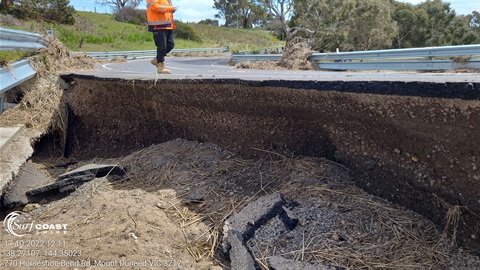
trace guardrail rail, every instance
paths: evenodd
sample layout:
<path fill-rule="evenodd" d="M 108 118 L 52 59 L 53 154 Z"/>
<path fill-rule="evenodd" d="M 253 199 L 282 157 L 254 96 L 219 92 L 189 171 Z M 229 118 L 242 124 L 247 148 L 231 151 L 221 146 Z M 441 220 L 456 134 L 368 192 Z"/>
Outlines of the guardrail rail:
<path fill-rule="evenodd" d="M 480 58 L 472 59 L 462 57 L 480 56 L 480 43 L 473 45 L 446 46 L 436 47 L 414 48 L 402 49 L 380 50 L 345 52 L 323 53 L 315 53 L 310 56 L 309 60 L 317 62 L 320 69 L 335 70 L 451 70 L 464 68 L 469 69 L 480 69 Z M 241 55 L 236 54 L 232 56 L 232 62 L 235 63 L 246 61 L 279 61 L 283 54 L 263 54 Z M 433 58 L 454 58 L 452 59 L 435 59 Z"/>
<path fill-rule="evenodd" d="M 12 64 L 10 68 L 4 68 L 0 69 L 0 115 L 3 111 L 4 107 L 4 98 L 5 92 L 19 85 L 29 79 L 35 76 L 36 72 L 34 68 L 31 65 L 29 60 L 22 60 Z"/>
<path fill-rule="evenodd" d="M 128 60 L 148 58 L 156 57 L 156 50 L 144 50 L 142 51 L 123 51 L 101 52 L 74 52 L 74 54 L 81 54 L 89 56 L 93 58 L 100 59 L 106 59 L 123 58 Z M 202 48 L 180 49 L 174 49 L 170 52 L 174 54 L 177 53 L 196 53 L 219 52 L 228 52 L 230 47 L 221 47 L 219 48 Z"/>
<path fill-rule="evenodd" d="M 49 42 L 43 36 L 39 34 L 32 33 L 25 31 L 9 29 L 0 27 L 0 51 L 11 50 L 36 50 L 47 47 Z"/>
<path fill-rule="evenodd" d="M 0 27 L 0 51 L 28 51 L 37 50 L 48 46 L 49 41 L 42 36 L 42 35 L 19 30 L 8 29 Z M 35 76 L 36 72 L 28 60 L 22 60 L 12 64 L 8 67 L 4 68 L 0 68 L 0 115 L 4 109 L 4 102 L 5 92 L 19 85 L 29 79 Z"/>
<path fill-rule="evenodd" d="M 238 51 L 240 52 L 234 54 L 238 55 L 244 55 L 267 54 L 274 54 L 274 53 L 278 54 L 284 51 L 285 47 L 274 47 L 272 48 L 265 48 L 261 49 L 244 51 Z"/>

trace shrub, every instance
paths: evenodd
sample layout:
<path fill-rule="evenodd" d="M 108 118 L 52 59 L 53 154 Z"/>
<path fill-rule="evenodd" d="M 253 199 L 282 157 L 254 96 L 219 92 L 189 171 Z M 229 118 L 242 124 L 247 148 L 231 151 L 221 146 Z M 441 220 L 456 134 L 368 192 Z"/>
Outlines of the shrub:
<path fill-rule="evenodd" d="M 219 21 L 217 20 L 208 19 L 204 19 L 204 20 L 199 21 L 198 24 L 202 24 L 215 26 L 219 26 Z"/>
<path fill-rule="evenodd" d="M 137 25 L 145 25 L 147 22 L 146 14 L 146 10 L 142 9 L 136 9 L 132 7 L 123 7 L 122 9 L 118 10 L 115 14 L 115 18 L 116 20 L 121 22 L 125 22 Z"/>
<path fill-rule="evenodd" d="M 56 22 L 64 24 L 74 24 L 75 21 L 74 16 L 75 11 L 73 7 L 69 5 L 69 0 L 16 0 L 13 5 L 8 7 L 8 13 L 20 19 L 34 19 L 32 20 L 44 19 L 49 21 Z"/>
<path fill-rule="evenodd" d="M 174 33 L 175 33 L 175 37 L 189 40 L 193 41 L 202 42 L 201 38 L 200 37 L 189 24 L 181 22 L 182 21 L 175 21 L 176 29 Z"/>

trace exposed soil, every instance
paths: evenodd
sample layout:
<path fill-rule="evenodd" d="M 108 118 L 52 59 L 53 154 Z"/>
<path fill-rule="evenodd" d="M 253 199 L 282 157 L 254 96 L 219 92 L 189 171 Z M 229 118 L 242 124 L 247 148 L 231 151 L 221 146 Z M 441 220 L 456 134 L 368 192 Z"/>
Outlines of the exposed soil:
<path fill-rule="evenodd" d="M 480 244 L 477 239 L 480 231 L 478 219 L 480 206 L 477 195 L 480 191 L 478 171 L 478 138 L 480 134 L 476 124 L 480 119 L 480 103 L 476 100 L 449 99 L 430 97 L 349 93 L 347 84 L 342 92 L 333 91 L 307 90 L 265 86 L 261 87 L 245 85 L 241 83 L 214 84 L 191 82 L 130 82 L 81 80 L 77 78 L 75 86 L 69 97 L 75 116 L 76 145 L 73 157 L 117 156 L 126 154 L 133 150 L 179 137 L 217 143 L 231 151 L 247 157 L 264 156 L 256 149 L 271 149 L 287 156 L 300 155 L 329 158 L 349 167 L 357 184 L 369 192 L 405 206 L 432 219 L 439 226 L 445 226 L 447 212 L 458 206 L 462 213 L 457 235 L 459 243 L 478 251 Z M 290 87 L 302 87 L 300 83 L 294 84 Z M 437 95 L 443 95 L 443 91 L 437 90 Z M 389 87 L 386 94 L 392 94 Z"/>
<path fill-rule="evenodd" d="M 294 231 L 286 232 L 278 220 L 273 220 L 259 230 L 248 244 L 259 265 L 267 270 L 270 257 L 279 255 L 285 258 L 351 269 L 480 269 L 480 259 L 456 248 L 458 243 L 472 253 L 480 253 L 480 214 L 479 137 L 480 105 L 476 85 L 466 84 L 455 89 L 450 85 L 421 85 L 413 90 L 406 84 L 399 89 L 385 85 L 330 83 L 326 88 L 314 82 L 264 82 L 218 81 L 100 81 L 67 77 L 70 87 L 57 80 L 48 80 L 45 89 L 53 88 L 54 100 L 44 93 L 22 100 L 23 104 L 0 119 L 2 123 L 18 122 L 17 113 L 29 127 L 43 134 L 52 127 L 56 130 L 40 143 L 32 160 L 35 167 L 49 174 L 52 179 L 83 164 L 107 160 L 125 167 L 128 173 L 123 179 L 97 178 L 60 200 L 49 198 L 16 210 L 27 212 L 15 220 L 27 227 L 14 229 L 27 235 L 19 238 L 2 230 L 2 269 L 31 269 L 30 262 L 40 262 L 39 269 L 202 269 L 229 268 L 229 262 L 219 249 L 221 230 L 225 219 L 259 196 L 279 191 L 296 206 L 294 210 L 301 222 Z M 36 68 L 43 77 L 68 65 L 88 68 L 92 62 L 80 57 L 71 62 L 72 56 L 55 41 L 36 62 Z M 310 52 L 298 45 L 298 50 L 290 48 L 292 59 L 283 62 L 290 69 L 306 67 L 303 61 Z M 74 115 L 72 123 L 63 113 L 64 102 L 69 103 Z M 47 225 L 48 229 L 27 230 L 29 224 Z M 73 150 L 69 158 L 62 158 L 63 145 Z M 395 202 L 424 215 L 430 220 L 385 200 Z M 370 196 L 358 186 L 382 198 Z M 46 267 L 47 262 L 65 264 Z M 61 96 L 64 88 L 70 88 L 66 96 Z M 39 109 L 45 104 L 51 105 L 43 112 Z M 58 66 L 54 63 L 68 59 Z"/>

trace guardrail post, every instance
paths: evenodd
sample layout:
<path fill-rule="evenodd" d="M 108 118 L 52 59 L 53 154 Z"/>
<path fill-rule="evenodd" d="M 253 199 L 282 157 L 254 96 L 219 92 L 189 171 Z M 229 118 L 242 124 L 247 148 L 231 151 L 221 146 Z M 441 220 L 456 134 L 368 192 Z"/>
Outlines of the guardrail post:
<path fill-rule="evenodd" d="M 0 114 L 2 114 L 4 109 L 4 101 L 5 93 L 1 93 L 0 96 Z"/>

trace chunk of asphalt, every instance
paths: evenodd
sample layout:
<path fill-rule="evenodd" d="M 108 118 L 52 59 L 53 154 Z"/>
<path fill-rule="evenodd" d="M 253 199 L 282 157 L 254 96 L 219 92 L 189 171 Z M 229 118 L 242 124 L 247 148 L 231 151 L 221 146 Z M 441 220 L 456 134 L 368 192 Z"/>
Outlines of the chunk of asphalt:
<path fill-rule="evenodd" d="M 27 196 L 26 197 L 26 192 L 31 189 L 39 186 L 47 184 L 49 181 L 49 176 L 44 172 L 36 168 L 32 162 L 28 161 L 23 165 L 18 174 L 10 184 L 10 185 L 3 195 L 3 205 L 10 207 L 15 207 L 27 204 L 31 202 Z"/>
<path fill-rule="evenodd" d="M 256 266 L 255 262 L 251 253 L 243 242 L 243 238 L 240 232 L 234 230 L 230 230 L 227 234 L 227 237 L 231 248 L 229 253 L 231 262 L 231 270 L 254 270 L 258 269 Z"/>
<path fill-rule="evenodd" d="M 59 176 L 58 181 L 83 175 L 88 175 L 92 174 L 96 177 L 103 177 L 109 175 L 121 175 L 125 174 L 125 170 L 117 165 L 111 164 L 88 164 L 71 171 L 63 174 Z"/>
<path fill-rule="evenodd" d="M 326 266 L 321 264 L 315 263 L 313 264 L 309 262 L 301 261 L 296 261 L 284 258 L 285 257 L 278 256 L 274 256 L 269 258 L 269 265 L 271 269 L 276 270 L 340 270 L 345 268 L 331 267 L 333 266 Z"/>
<path fill-rule="evenodd" d="M 283 212 L 282 210 L 279 214 L 279 217 L 284 224 L 286 228 L 290 231 L 294 229 L 297 225 L 299 221 L 298 217 L 294 214 L 291 210 L 284 206 L 282 206 Z"/>
<path fill-rule="evenodd" d="M 262 197 L 244 207 L 241 211 L 227 219 L 224 226 L 224 232 L 228 232 L 230 230 L 234 230 L 240 232 L 245 240 L 246 241 L 252 237 L 256 229 L 257 229 L 274 217 L 283 212 L 283 207 L 286 203 L 279 192 Z"/>
<path fill-rule="evenodd" d="M 294 217 L 293 213 L 286 208 L 287 203 L 283 198 L 280 193 L 277 192 L 272 194 L 264 196 L 249 204 L 236 214 L 226 220 L 224 226 L 224 231 L 223 248 L 225 253 L 230 252 L 231 265 L 232 269 L 252 269 L 246 268 L 245 264 L 236 264 L 241 261 L 246 262 L 252 261 L 252 265 L 247 266 L 255 269 L 260 269 L 259 265 L 254 261 L 250 250 L 245 243 L 254 236 L 256 230 L 267 223 L 271 219 L 278 215 L 285 225 L 287 229 L 292 230 L 298 223 L 298 219 Z"/>
<path fill-rule="evenodd" d="M 92 174 L 88 174 L 78 175 L 73 177 L 60 180 L 58 180 L 55 182 L 49 185 L 44 186 L 39 188 L 33 189 L 26 192 L 27 196 L 36 196 L 40 194 L 44 194 L 49 193 L 53 191 L 62 189 L 63 190 L 62 188 L 74 185 L 80 185 L 84 183 L 85 182 L 93 180 L 95 178 L 95 174 L 90 173 Z"/>

